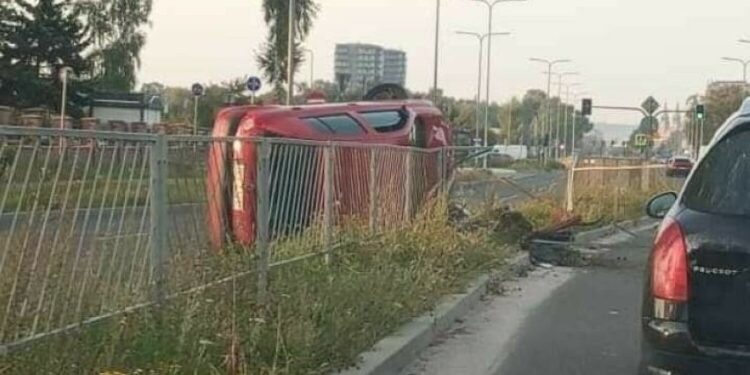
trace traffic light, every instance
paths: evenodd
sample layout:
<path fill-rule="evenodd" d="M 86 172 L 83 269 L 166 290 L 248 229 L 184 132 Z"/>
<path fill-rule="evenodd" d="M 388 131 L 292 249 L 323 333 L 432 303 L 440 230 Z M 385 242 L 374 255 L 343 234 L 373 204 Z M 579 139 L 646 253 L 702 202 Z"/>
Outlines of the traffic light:
<path fill-rule="evenodd" d="M 701 120 L 705 118 L 705 105 L 701 104 L 698 104 L 696 107 L 696 117 Z"/>
<path fill-rule="evenodd" d="M 592 99 L 583 99 L 582 104 L 582 112 L 583 116 L 589 116 L 592 114 L 592 110 L 593 106 Z"/>

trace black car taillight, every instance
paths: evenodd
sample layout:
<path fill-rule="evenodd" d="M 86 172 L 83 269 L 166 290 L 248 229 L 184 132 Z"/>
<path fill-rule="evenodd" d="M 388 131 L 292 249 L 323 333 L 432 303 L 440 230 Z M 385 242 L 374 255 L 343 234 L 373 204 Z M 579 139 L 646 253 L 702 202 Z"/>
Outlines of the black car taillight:
<path fill-rule="evenodd" d="M 652 297 L 673 302 L 688 302 L 688 273 L 687 248 L 683 231 L 678 222 L 666 218 L 656 238 L 652 254 L 651 285 Z"/>

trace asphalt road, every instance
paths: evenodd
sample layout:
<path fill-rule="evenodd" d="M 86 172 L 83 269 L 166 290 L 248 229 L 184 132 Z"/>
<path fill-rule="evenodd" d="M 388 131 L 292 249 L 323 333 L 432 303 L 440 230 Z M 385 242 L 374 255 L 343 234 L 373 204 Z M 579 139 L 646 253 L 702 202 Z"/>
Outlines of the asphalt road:
<path fill-rule="evenodd" d="M 579 272 L 539 306 L 524 321 L 497 375 L 515 375 L 556 374 L 567 375 L 590 374 L 635 375 L 639 358 L 639 319 L 644 272 L 653 231 L 639 233 L 637 238 L 612 246 L 612 250 L 601 257 L 601 264 Z"/>
<path fill-rule="evenodd" d="M 560 191 L 559 187 L 564 187 L 565 175 L 564 171 L 541 171 L 539 172 L 528 172 L 520 173 L 507 177 L 517 186 L 514 186 L 497 178 L 489 178 L 485 180 L 472 182 L 462 182 L 456 183 L 452 192 L 452 199 L 466 203 L 470 206 L 474 206 L 481 205 L 491 200 L 500 201 L 507 203 L 516 203 L 528 198 L 528 192 L 536 196 L 547 193 Z"/>
<path fill-rule="evenodd" d="M 652 225 L 638 228 L 636 238 L 622 232 L 598 241 L 600 251 L 596 256 L 595 265 L 581 268 L 555 267 L 537 267 L 523 277 L 504 282 L 499 295 L 490 297 L 454 324 L 449 331 L 439 337 L 408 366 L 399 375 L 549 375 L 554 374 L 569 375 L 588 374 L 635 375 L 639 357 L 639 315 L 642 283 L 649 246 L 654 230 Z"/>

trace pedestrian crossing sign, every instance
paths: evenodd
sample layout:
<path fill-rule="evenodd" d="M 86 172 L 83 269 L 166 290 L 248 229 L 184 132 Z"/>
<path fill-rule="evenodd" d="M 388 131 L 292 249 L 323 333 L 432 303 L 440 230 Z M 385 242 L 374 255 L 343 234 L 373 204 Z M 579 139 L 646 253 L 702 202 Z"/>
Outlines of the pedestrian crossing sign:
<path fill-rule="evenodd" d="M 635 146 L 639 147 L 643 147 L 647 146 L 648 142 L 648 138 L 647 135 L 643 134 L 637 134 L 635 137 Z"/>

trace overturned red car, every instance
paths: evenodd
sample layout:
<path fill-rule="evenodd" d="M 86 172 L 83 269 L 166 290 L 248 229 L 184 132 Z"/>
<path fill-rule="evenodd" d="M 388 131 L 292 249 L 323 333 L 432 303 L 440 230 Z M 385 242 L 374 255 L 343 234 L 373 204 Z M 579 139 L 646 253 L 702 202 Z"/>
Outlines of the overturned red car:
<path fill-rule="evenodd" d="M 255 242 L 256 234 L 258 139 L 267 139 L 275 142 L 330 141 L 354 145 L 358 144 L 408 146 L 425 149 L 434 149 L 452 145 L 451 129 L 439 110 L 428 101 L 418 100 L 391 100 L 382 102 L 363 102 L 294 106 L 247 106 L 227 108 L 219 113 L 215 121 L 207 166 L 208 222 L 211 242 L 214 248 L 220 248 L 229 242 L 249 247 Z M 307 160 L 305 169 L 288 162 L 288 154 L 278 151 L 271 152 L 270 157 L 273 169 L 285 164 L 285 180 L 272 179 L 270 189 L 271 205 L 282 200 L 312 201 L 320 194 L 323 177 L 323 169 L 319 153 L 303 149 L 295 160 Z M 338 213 L 345 214 L 367 209 L 367 191 L 357 187 L 368 183 L 367 165 L 349 147 L 337 153 L 337 168 L 342 171 L 336 178 L 336 197 Z M 311 212 L 320 207 L 313 207 L 304 215 L 297 214 L 294 219 L 270 217 L 270 220 L 283 221 L 275 227 L 293 231 L 309 224 Z M 435 183 L 438 179 L 438 158 L 420 166 L 420 172 Z M 381 169 L 394 169 L 390 166 Z"/>

